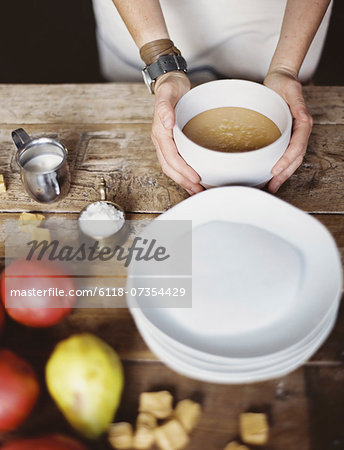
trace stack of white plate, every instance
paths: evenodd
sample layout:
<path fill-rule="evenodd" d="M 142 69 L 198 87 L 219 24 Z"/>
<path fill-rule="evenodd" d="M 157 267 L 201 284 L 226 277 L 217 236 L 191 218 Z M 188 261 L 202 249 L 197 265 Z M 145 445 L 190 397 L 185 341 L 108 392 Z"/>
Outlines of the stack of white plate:
<path fill-rule="evenodd" d="M 268 194 L 253 188 L 239 187 L 224 187 L 205 191 L 182 202 L 161 216 L 156 220 L 192 220 L 192 308 L 146 308 L 139 298 L 128 297 L 130 309 L 140 333 L 151 350 L 168 366 L 177 372 L 192 378 L 215 383 L 244 383 L 261 381 L 282 376 L 296 369 L 312 356 L 327 338 L 335 323 L 342 290 L 342 269 L 339 254 L 332 236 L 320 222 L 302 211 Z M 139 285 L 140 280 L 134 277 L 128 277 L 128 290 Z"/>

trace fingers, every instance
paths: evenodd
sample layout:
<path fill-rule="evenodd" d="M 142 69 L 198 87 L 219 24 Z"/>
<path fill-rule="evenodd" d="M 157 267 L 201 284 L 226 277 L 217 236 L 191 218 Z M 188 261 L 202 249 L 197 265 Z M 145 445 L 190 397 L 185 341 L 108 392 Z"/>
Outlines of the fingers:
<path fill-rule="evenodd" d="M 307 149 L 308 141 L 311 131 L 311 126 L 307 123 L 294 120 L 293 131 L 291 139 L 288 147 L 284 154 L 272 169 L 272 174 L 276 176 L 286 169 L 299 157 L 301 156 L 301 162 L 304 155 Z"/>
<path fill-rule="evenodd" d="M 302 88 L 300 83 L 294 83 L 288 91 L 286 99 L 289 105 L 293 118 L 299 121 L 306 123 L 312 129 L 313 124 L 313 120 L 307 109 L 306 103 L 302 94 Z"/>
<path fill-rule="evenodd" d="M 303 159 L 303 157 L 298 157 L 288 167 L 277 176 L 273 177 L 268 186 L 268 190 L 272 193 L 276 193 L 281 186 L 297 169 L 301 164 Z"/>
<path fill-rule="evenodd" d="M 193 183 L 186 177 L 181 173 L 175 170 L 172 166 L 168 164 L 160 148 L 159 144 L 153 136 L 152 138 L 153 142 L 156 148 L 158 160 L 164 173 L 178 184 L 184 188 L 190 195 L 200 192 L 203 190 L 202 186 L 198 183 Z"/>
<path fill-rule="evenodd" d="M 286 151 L 279 161 L 276 164 L 272 170 L 273 178 L 269 184 L 269 191 L 274 194 L 280 187 L 297 169 L 302 163 L 307 148 L 309 136 L 312 128 L 310 123 L 297 121 L 294 121 L 293 134 L 290 143 Z"/>
<path fill-rule="evenodd" d="M 173 137 L 172 129 L 168 128 L 165 128 L 161 121 L 159 111 L 158 109 L 157 112 L 154 116 L 152 130 L 152 140 L 159 148 L 167 164 L 176 172 L 180 173 L 184 177 L 190 180 L 191 184 L 199 184 L 200 178 L 198 174 L 189 166 L 185 162 L 178 153 L 177 149 L 174 142 Z M 173 122 L 174 120 L 174 114 L 173 109 L 169 112 L 173 115 Z M 165 110 L 162 114 L 168 114 Z"/>
<path fill-rule="evenodd" d="M 294 120 L 291 141 L 285 153 L 272 169 L 273 178 L 270 182 L 268 187 L 270 192 L 275 193 L 280 187 L 297 169 L 301 165 L 304 156 L 306 152 L 309 138 L 313 124 L 313 120 L 308 111 L 303 97 L 301 84 L 297 82 L 293 82 L 287 91 L 285 99 L 287 102 Z"/>
<path fill-rule="evenodd" d="M 151 138 L 156 148 L 159 161 L 164 173 L 185 189 L 191 195 L 204 190 L 200 184 L 200 178 L 196 171 L 189 166 L 179 154 L 174 143 L 172 129 L 175 122 L 174 107 L 183 92 L 183 84 L 182 89 L 175 85 L 175 81 L 170 83 L 166 82 L 160 85 L 156 95 L 156 101 L 153 119 Z"/>

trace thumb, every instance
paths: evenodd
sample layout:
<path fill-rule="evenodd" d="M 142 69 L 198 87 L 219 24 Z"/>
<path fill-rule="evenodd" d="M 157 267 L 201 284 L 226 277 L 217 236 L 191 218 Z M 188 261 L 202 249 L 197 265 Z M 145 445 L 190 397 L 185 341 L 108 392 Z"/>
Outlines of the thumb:
<path fill-rule="evenodd" d="M 302 122 L 308 122 L 310 119 L 310 115 L 308 111 L 302 94 L 301 87 L 297 88 L 299 89 L 293 89 L 290 93 L 287 100 L 291 110 L 291 112 L 294 118 Z"/>
<path fill-rule="evenodd" d="M 156 95 L 156 103 L 155 108 L 159 118 L 161 122 L 166 129 L 172 129 L 175 122 L 174 107 L 178 100 L 176 95 L 173 90 L 173 86 L 169 86 L 165 85 L 163 90 L 161 85 L 161 87 Z"/>

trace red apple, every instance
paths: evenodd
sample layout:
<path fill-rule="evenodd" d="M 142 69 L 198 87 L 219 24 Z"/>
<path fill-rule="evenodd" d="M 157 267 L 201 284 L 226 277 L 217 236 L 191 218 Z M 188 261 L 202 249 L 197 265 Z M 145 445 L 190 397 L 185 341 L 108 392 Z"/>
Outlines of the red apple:
<path fill-rule="evenodd" d="M 1 295 L 3 303 L 7 312 L 13 319 L 22 324 L 34 327 L 47 327 L 57 323 L 70 313 L 76 300 L 75 291 L 75 285 L 73 279 L 64 270 L 61 265 L 51 261 L 25 260 L 16 260 L 3 270 L 1 277 Z M 56 295 L 57 291 L 61 294 Z"/>
<path fill-rule="evenodd" d="M 5 320 L 3 308 L 1 304 L 0 305 L 0 336 L 4 326 L 4 323 Z"/>
<path fill-rule="evenodd" d="M 0 349 L 0 432 L 12 430 L 16 428 L 27 419 L 33 408 L 37 400 L 39 393 L 39 384 L 35 373 L 30 365 L 11 351 L 6 349 Z"/>

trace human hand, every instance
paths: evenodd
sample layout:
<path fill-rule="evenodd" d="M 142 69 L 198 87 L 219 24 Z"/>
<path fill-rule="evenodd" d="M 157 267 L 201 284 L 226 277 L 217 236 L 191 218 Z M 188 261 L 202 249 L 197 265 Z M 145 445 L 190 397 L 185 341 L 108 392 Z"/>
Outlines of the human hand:
<path fill-rule="evenodd" d="M 175 123 L 175 119 L 174 108 L 179 99 L 190 89 L 190 82 L 187 76 L 181 72 L 170 72 L 160 76 L 157 80 L 155 86 L 155 107 L 154 111 L 151 135 L 152 140 L 156 148 L 158 159 L 164 173 L 180 185 L 191 195 L 204 190 L 200 184 L 200 178 L 196 171 L 189 166 L 179 154 L 173 139 L 173 135 L 172 130 Z"/>
<path fill-rule="evenodd" d="M 297 79 L 296 75 L 284 69 L 277 69 L 268 73 L 264 81 L 264 85 L 272 89 L 282 96 L 289 106 L 293 119 L 292 135 L 289 145 L 284 154 L 275 165 L 272 170 L 273 179 L 269 182 L 268 188 L 271 193 L 276 193 L 280 187 L 296 170 L 301 165 L 304 156 L 306 152 L 309 138 L 313 124 L 312 118 L 308 111 L 303 97 L 301 84 Z"/>

